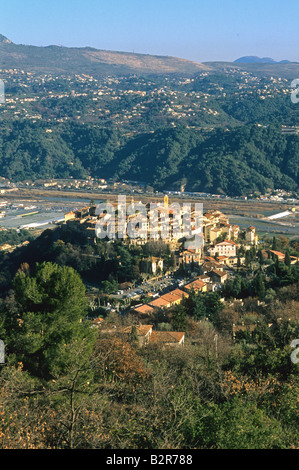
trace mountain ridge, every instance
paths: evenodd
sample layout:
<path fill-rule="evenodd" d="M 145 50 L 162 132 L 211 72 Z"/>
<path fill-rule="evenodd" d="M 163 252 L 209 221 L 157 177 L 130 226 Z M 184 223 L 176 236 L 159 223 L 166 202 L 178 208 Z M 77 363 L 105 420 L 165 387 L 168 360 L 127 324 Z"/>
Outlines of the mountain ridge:
<path fill-rule="evenodd" d="M 259 63 L 278 64 L 287 64 L 292 63 L 292 61 L 286 60 L 276 61 L 273 59 L 269 57 L 265 57 L 261 58 L 257 56 L 244 56 L 235 60 L 234 63 Z"/>
<path fill-rule="evenodd" d="M 1 34 L 0 35 L 0 43 L 11 44 L 12 44 L 12 41 L 11 41 L 5 36 Z"/>
<path fill-rule="evenodd" d="M 111 51 L 87 47 L 68 47 L 55 45 L 43 46 L 36 46 L 13 43 L 4 36 L 0 35 L 0 68 L 20 68 L 27 70 L 41 72 L 76 73 L 80 72 L 85 73 L 92 73 L 96 75 L 123 74 L 131 74 L 135 73 L 148 74 L 154 73 L 161 74 L 173 73 L 192 74 L 210 70 L 210 67 L 199 62 L 189 60 L 170 56 L 165 56 L 119 51 Z"/>
<path fill-rule="evenodd" d="M 272 59 L 268 62 L 240 62 L 241 58 L 234 62 L 214 61 L 198 62 L 182 58 L 167 56 L 121 51 L 114 51 L 94 48 L 89 46 L 83 47 L 67 47 L 59 45 L 36 46 L 20 44 L 16 44 L 0 33 L 0 69 L 19 69 L 30 72 L 43 73 L 54 73 L 58 75 L 73 74 L 89 74 L 95 77 L 135 75 L 167 75 L 175 74 L 183 76 L 192 76 L 202 73 L 227 73 L 231 70 L 236 68 L 260 75 L 279 76 L 289 79 L 299 75 L 299 64 L 295 62 L 284 61 L 276 62 Z"/>
<path fill-rule="evenodd" d="M 248 195 L 257 191 L 263 194 L 270 189 L 280 188 L 290 191 L 298 191 L 298 176 L 299 142 L 296 135 L 283 135 L 280 128 L 275 126 L 261 127 L 254 125 L 227 130 L 217 129 L 210 133 L 201 134 L 196 130 L 181 126 L 174 128 L 164 128 L 138 135 L 121 135 L 119 130 L 103 128 L 75 123 L 59 123 L 15 121 L 0 123 L 0 133 L 3 143 L 0 149 L 0 176 L 13 181 L 23 181 L 54 178 L 85 178 L 89 176 L 111 179 L 115 181 L 132 180 L 145 182 L 156 190 L 172 190 L 179 191 L 183 184 L 186 191 L 193 191 L 234 196 Z M 45 131 L 51 127 L 51 134 Z"/>

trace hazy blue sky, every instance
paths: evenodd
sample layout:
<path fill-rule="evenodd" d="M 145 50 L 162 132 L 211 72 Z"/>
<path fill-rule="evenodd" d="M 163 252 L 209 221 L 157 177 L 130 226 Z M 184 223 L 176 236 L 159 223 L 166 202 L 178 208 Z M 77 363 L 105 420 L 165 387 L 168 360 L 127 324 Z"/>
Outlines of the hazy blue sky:
<path fill-rule="evenodd" d="M 126 0 L 0 0 L 0 32 L 16 43 L 39 45 L 44 46 L 53 44 L 79 47 L 90 46 L 102 49 L 175 56 L 198 61 L 221 60 L 232 61 L 241 56 L 248 55 L 268 56 L 277 60 L 286 59 L 299 61 L 299 46 L 298 33 L 299 29 L 298 0 L 289 0 L 284 2 L 277 0 Z"/>

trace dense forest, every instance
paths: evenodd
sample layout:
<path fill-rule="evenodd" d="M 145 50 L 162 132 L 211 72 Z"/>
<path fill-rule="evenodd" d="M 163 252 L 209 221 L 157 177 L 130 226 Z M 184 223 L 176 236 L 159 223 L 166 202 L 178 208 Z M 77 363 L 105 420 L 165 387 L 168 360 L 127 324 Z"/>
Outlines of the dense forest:
<path fill-rule="evenodd" d="M 63 124 L 25 121 L 2 121 L 0 125 L 0 160 L 1 176 L 17 181 L 32 180 L 39 178 L 78 178 L 88 176 L 117 179 L 133 179 L 148 183 L 156 189 L 180 190 L 182 184 L 186 190 L 232 195 L 245 195 L 258 191 L 263 193 L 268 189 L 280 188 L 291 191 L 298 191 L 299 145 L 297 135 L 282 135 L 280 127 L 251 125 L 227 129 L 216 129 L 206 134 L 180 125 L 175 128 L 161 128 L 153 132 L 130 136 L 126 135 L 115 129 L 102 128 L 92 124 L 67 123 Z"/>

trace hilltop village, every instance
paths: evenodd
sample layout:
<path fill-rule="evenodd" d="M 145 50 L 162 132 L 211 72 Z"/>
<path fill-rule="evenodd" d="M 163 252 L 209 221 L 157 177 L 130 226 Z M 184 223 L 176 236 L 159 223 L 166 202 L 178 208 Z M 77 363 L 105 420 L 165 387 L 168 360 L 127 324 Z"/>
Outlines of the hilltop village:
<path fill-rule="evenodd" d="M 161 241 L 169 245 L 170 249 L 174 254 L 176 262 L 175 267 L 177 268 L 182 264 L 188 266 L 201 265 L 206 262 L 212 263 L 211 268 L 228 267 L 235 267 L 245 263 L 245 252 L 258 244 L 258 237 L 254 226 L 248 227 L 245 231 L 241 231 L 239 226 L 230 224 L 227 216 L 217 210 L 203 213 L 201 218 L 202 226 L 196 226 L 195 209 L 191 207 L 190 227 L 186 230 L 184 223 L 184 207 L 180 208 L 174 215 L 174 210 L 169 206 L 168 196 L 164 196 L 164 203 L 156 204 L 156 209 L 152 209 L 148 203 L 146 207 L 146 217 L 141 218 L 138 208 L 139 204 L 133 202 L 131 206 L 135 208 L 137 213 L 125 214 L 120 223 L 117 217 L 113 223 L 113 235 L 121 235 L 123 242 L 129 245 L 143 245 L 150 241 Z M 64 223 L 71 227 L 78 226 L 85 232 L 90 240 L 96 242 L 98 224 L 106 229 L 107 239 L 112 238 L 108 230 L 112 228 L 111 217 L 106 214 L 97 214 L 97 206 L 88 206 L 76 211 L 72 211 L 65 214 Z M 154 258 L 151 265 L 152 274 L 156 274 L 157 270 L 163 271 L 163 260 Z M 136 227 L 135 237 L 130 237 L 125 229 L 129 224 Z M 156 214 L 157 226 L 151 225 L 154 211 Z M 165 228 L 165 221 L 169 226 Z"/>
<path fill-rule="evenodd" d="M 110 214 L 99 212 L 96 205 L 87 206 L 79 210 L 66 213 L 64 223 L 68 227 L 86 234 L 87 239 L 93 244 L 97 243 L 97 228 L 99 224 L 105 229 L 107 243 L 114 243 L 108 236 L 121 234 L 122 242 L 127 247 L 144 246 L 151 243 L 163 243 L 168 246 L 172 263 L 166 265 L 163 256 L 142 256 L 139 261 L 140 277 L 138 282 L 115 283 L 115 292 L 110 292 L 105 304 L 106 313 L 113 311 L 129 313 L 138 322 L 135 333 L 138 338 L 147 344 L 159 341 L 169 345 L 183 345 L 185 332 L 155 331 L 148 321 L 160 311 L 166 312 L 178 306 L 192 294 L 215 292 L 221 293 L 226 284 L 233 281 L 241 270 L 247 269 L 259 252 L 262 259 L 285 261 L 285 254 L 274 249 L 265 249 L 257 234 L 254 225 L 243 230 L 237 225 L 230 224 L 228 217 L 218 210 L 203 212 L 201 220 L 202 226 L 196 227 L 195 207 L 191 208 L 190 231 L 187 237 L 184 225 L 184 210 L 183 205 L 176 213 L 166 195 L 164 201 L 156 205 L 154 210 L 150 204 L 146 205 L 146 216 L 140 217 L 140 204 L 131 199 L 131 210 L 119 219 L 119 204 L 110 205 L 118 216 L 114 218 Z M 137 227 L 137 235 L 133 238 L 129 237 L 126 229 L 130 224 Z M 133 326 L 119 329 L 118 334 L 122 336 L 131 333 Z M 155 211 L 157 224 L 154 231 L 150 229 Z M 94 323 L 98 328 L 104 319 L 96 317 Z M 295 256 L 290 256 L 290 264 L 296 264 L 299 259 Z M 96 304 L 96 295 L 89 295 L 92 305 Z M 165 231 L 165 219 L 170 226 Z M 181 230 L 175 230 L 176 225 Z"/>
<path fill-rule="evenodd" d="M 150 231 L 151 208 L 147 205 L 147 217 L 143 226 L 144 230 L 141 235 L 135 238 L 131 238 L 123 231 L 123 243 L 129 245 L 143 245 L 152 240 L 156 241 L 160 240 L 168 245 L 175 261 L 174 270 L 183 266 L 194 272 L 195 267 L 201 267 L 203 274 L 193 285 L 198 291 L 199 285 L 201 290 L 215 289 L 216 285 L 225 282 L 228 277 L 227 269 L 239 266 L 245 263 L 245 252 L 258 244 L 258 237 L 252 225 L 242 232 L 239 226 L 230 224 L 227 216 L 219 211 L 204 212 L 202 219 L 203 225 L 201 230 L 191 226 L 191 236 L 185 238 L 183 228 L 176 233 L 173 227 L 174 221 L 172 210 L 168 208 L 168 197 L 166 196 L 163 204 L 158 205 L 158 231 Z M 72 211 L 65 214 L 65 224 L 71 227 L 80 227 L 81 231 L 85 233 L 91 242 L 96 243 L 96 229 L 104 214 L 96 215 L 96 206 L 88 206 L 76 211 Z M 152 257 L 146 260 L 149 264 L 149 270 L 143 270 L 153 276 L 165 274 L 163 263 L 163 258 Z M 161 228 L 162 217 L 165 213 L 170 214 L 170 229 L 164 238 Z M 140 218 L 139 214 L 126 215 L 125 224 L 139 224 Z M 183 209 L 180 215 L 180 221 L 183 226 Z M 118 225 L 114 230 L 114 234 L 123 227 Z M 153 302 L 163 304 L 163 298 Z M 110 219 L 108 218 L 105 223 L 108 227 Z M 194 217 L 190 223 L 194 222 Z"/>

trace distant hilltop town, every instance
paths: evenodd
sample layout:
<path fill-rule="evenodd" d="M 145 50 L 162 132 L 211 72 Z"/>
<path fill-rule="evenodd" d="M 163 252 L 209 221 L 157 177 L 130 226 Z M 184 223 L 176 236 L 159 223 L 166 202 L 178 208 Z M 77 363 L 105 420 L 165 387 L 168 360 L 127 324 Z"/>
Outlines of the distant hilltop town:
<path fill-rule="evenodd" d="M 236 251 L 242 247 L 242 253 L 259 243 L 255 227 L 251 226 L 242 231 L 239 226 L 230 224 L 227 216 L 218 210 L 202 213 L 202 227 L 195 226 L 195 209 L 192 207 L 191 214 L 190 229 L 187 237 L 184 225 L 184 210 L 183 205 L 177 218 L 166 195 L 163 203 L 157 204 L 158 223 L 155 230 L 151 231 L 151 219 L 153 210 L 150 204 L 145 205 L 146 209 L 146 215 L 140 223 L 140 213 L 127 214 L 120 224 L 117 217 L 113 226 L 113 234 L 121 233 L 123 242 L 128 244 L 143 245 L 149 241 L 156 241 L 161 240 L 169 245 L 171 251 L 175 254 L 176 262 L 178 266 L 182 263 L 186 265 L 201 263 L 206 256 L 213 258 L 213 262 L 221 263 L 230 266 L 234 266 L 245 261 L 245 256 L 240 257 Z M 90 241 L 96 241 L 96 231 L 98 224 L 107 225 L 107 239 L 111 233 L 109 231 L 110 217 L 103 223 L 103 214 L 97 214 L 97 205 L 91 205 L 78 210 L 65 213 L 64 224 L 80 227 L 80 230 L 84 231 Z M 130 238 L 124 228 L 129 224 L 139 226 L 140 236 Z M 163 224 L 165 214 L 168 214 L 169 229 L 165 231 Z M 179 230 L 175 230 L 173 226 L 179 222 Z M 155 272 L 157 262 L 152 263 Z M 139 205 L 132 200 L 133 207 Z M 114 205 L 116 212 L 119 206 Z"/>

